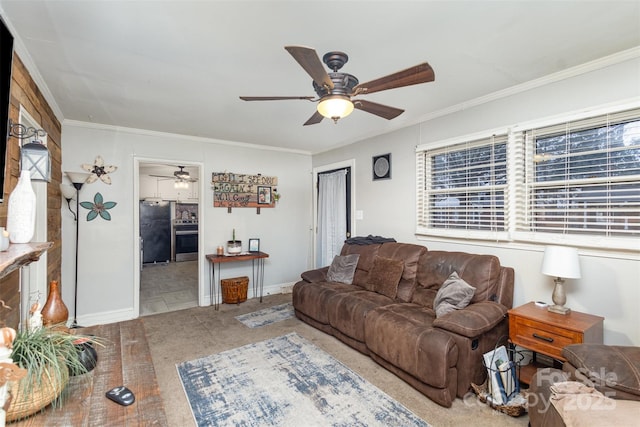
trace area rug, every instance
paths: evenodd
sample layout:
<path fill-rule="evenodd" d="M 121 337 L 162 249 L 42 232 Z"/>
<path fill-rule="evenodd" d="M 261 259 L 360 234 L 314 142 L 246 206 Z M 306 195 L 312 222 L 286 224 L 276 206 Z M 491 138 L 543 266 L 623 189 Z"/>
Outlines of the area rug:
<path fill-rule="evenodd" d="M 254 312 L 237 316 L 234 318 L 241 322 L 249 328 L 255 328 L 264 326 L 290 318 L 294 317 L 294 310 L 291 303 L 287 303 L 278 305 Z"/>
<path fill-rule="evenodd" d="M 296 333 L 282 336 L 195 360 L 178 364 L 177 369 L 193 413 L 197 426 L 410 426 L 428 426 L 428 424 L 399 403 L 328 354 Z"/>

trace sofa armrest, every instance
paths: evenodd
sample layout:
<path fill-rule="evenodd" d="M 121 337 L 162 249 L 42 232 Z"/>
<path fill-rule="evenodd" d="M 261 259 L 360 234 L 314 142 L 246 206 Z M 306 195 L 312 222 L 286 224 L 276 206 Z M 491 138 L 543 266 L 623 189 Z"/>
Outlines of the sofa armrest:
<path fill-rule="evenodd" d="M 325 281 L 329 266 L 318 269 L 306 271 L 301 274 L 301 278 L 305 281 L 311 283 L 315 283 Z"/>
<path fill-rule="evenodd" d="M 500 323 L 505 317 L 507 313 L 507 308 L 501 304 L 489 301 L 483 301 L 472 304 L 461 310 L 455 310 L 435 319 L 433 323 L 433 326 L 470 338 L 475 338 L 490 330 Z"/>
<path fill-rule="evenodd" d="M 567 374 L 559 370 L 551 368 L 543 368 L 536 371 L 531 380 L 527 395 L 529 420 L 531 427 L 564 427 L 565 423 L 555 407 L 551 403 L 551 395 L 552 397 L 551 387 L 557 382 L 567 381 L 569 379 Z"/>

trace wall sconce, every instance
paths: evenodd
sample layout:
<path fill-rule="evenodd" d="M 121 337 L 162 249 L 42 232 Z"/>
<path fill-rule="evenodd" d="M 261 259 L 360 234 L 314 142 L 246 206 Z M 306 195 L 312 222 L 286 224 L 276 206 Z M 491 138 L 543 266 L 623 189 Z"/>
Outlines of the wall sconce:
<path fill-rule="evenodd" d="M 20 153 L 21 170 L 28 170 L 31 174 L 31 180 L 51 182 L 51 160 L 49 151 L 44 143 L 36 139 L 47 135 L 43 129 L 30 128 L 18 123 L 13 123 L 10 119 L 9 124 L 9 137 L 15 137 L 21 142 Z M 34 138 L 31 142 L 22 143 L 24 140 Z"/>

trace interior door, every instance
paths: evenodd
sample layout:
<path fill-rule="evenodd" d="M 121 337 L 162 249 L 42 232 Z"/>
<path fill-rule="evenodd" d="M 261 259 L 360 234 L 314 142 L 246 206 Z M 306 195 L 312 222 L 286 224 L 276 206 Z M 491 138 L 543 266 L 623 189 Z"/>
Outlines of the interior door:
<path fill-rule="evenodd" d="M 317 208 L 316 267 L 322 267 L 330 264 L 334 256 L 339 254 L 345 240 L 351 236 L 351 167 L 346 167 L 318 173 L 317 188 Z"/>

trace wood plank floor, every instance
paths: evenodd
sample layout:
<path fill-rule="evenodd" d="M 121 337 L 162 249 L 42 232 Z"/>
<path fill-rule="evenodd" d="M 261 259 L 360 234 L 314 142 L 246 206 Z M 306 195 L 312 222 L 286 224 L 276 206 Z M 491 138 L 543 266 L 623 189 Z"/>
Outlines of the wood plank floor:
<path fill-rule="evenodd" d="M 104 339 L 105 347 L 97 346 L 98 360 L 96 368 L 89 373 L 72 378 L 65 391 L 64 406 L 56 409 L 49 407 L 44 411 L 22 421 L 10 424 L 14 426 L 155 426 L 168 426 L 167 421 L 143 325 L 140 319 L 82 329 L 80 333 L 91 334 Z M 125 385 L 135 393 L 136 402 L 127 407 L 120 406 L 105 397 L 105 392 L 118 385 Z"/>

